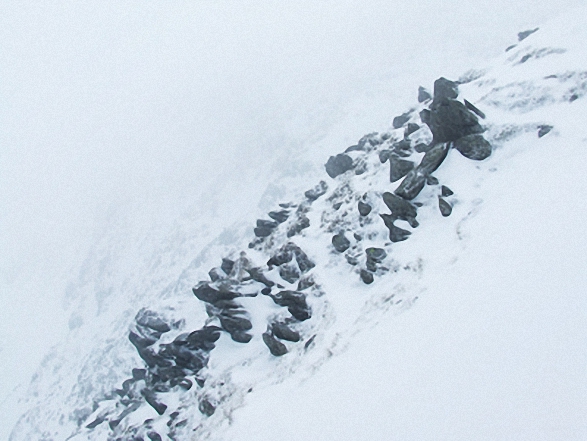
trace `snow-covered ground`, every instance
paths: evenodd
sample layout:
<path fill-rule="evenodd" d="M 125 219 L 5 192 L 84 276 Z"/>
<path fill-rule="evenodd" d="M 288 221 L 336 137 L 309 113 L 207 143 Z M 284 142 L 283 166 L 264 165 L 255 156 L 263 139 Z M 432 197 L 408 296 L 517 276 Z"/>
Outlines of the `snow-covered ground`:
<path fill-rule="evenodd" d="M 581 9 L 543 27 L 546 16 L 559 14 L 566 5 L 480 4 L 475 9 L 450 2 L 432 6 L 422 2 L 405 6 L 343 2 L 290 6 L 256 2 L 245 7 L 231 4 L 154 7 L 36 8 L 3 4 L 3 40 L 12 42 L 2 54 L 15 62 L 2 68 L 10 80 L 1 91 L 11 106 L 2 107 L 3 139 L 2 253 L 2 415 L 0 437 L 7 437 L 19 412 L 40 404 L 20 426 L 19 440 L 33 425 L 51 431 L 49 402 L 58 414 L 80 410 L 59 401 L 69 395 L 71 386 L 95 387 L 97 378 L 106 390 L 125 378 L 138 358 L 126 339 L 129 322 L 140 307 L 171 304 L 196 327 L 203 314 L 189 290 L 225 252 L 247 245 L 254 219 L 284 200 L 294 199 L 324 176 L 321 164 L 368 132 L 387 130 L 391 118 L 414 105 L 418 84 L 429 86 L 438 75 L 457 78 L 470 67 L 492 67 L 480 79 L 461 87 L 461 95 L 483 109 L 498 149 L 490 159 L 477 165 L 453 153 L 435 176 L 456 191 L 454 213 L 446 220 L 430 209 L 418 217 L 422 225 L 410 239 L 393 249 L 399 262 L 419 263 L 413 269 L 367 288 L 312 240 L 311 231 L 304 239 L 310 254 L 324 265 L 321 282 L 329 303 L 326 322 L 314 324 L 326 335 L 306 358 L 294 350 L 277 363 L 268 353 L 254 359 L 259 372 L 235 369 L 234 385 L 255 385 L 253 393 L 238 397 L 226 409 L 234 424 L 228 427 L 220 412 L 210 419 L 210 437 L 221 439 L 346 439 L 583 439 L 586 435 L 586 310 L 581 257 L 587 247 L 581 221 L 585 214 L 585 131 L 580 122 L 585 112 Z M 48 344 L 68 338 L 44 363 L 34 386 L 40 397 L 16 403 Z M 242 361 L 229 340 L 222 340 L 211 366 L 221 368 Z M 489 59 L 515 41 L 516 32 L 538 25 L 541 30 L 493 62 Z M 385 308 L 382 302 L 390 288 L 407 306 Z M 543 139 L 536 136 L 539 123 L 554 126 Z M 87 354 L 106 347 L 111 355 L 87 359 Z M 96 396 L 98 391 L 84 390 L 80 397 Z M 94 362 L 95 372 L 79 371 Z M 575 86 L 580 96 L 570 102 Z M 535 57 L 519 62 L 535 49 Z"/>

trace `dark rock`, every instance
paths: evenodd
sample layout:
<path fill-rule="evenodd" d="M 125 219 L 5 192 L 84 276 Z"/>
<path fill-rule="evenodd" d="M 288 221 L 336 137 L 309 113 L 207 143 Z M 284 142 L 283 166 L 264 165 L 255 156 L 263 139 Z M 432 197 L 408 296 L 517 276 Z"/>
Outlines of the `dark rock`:
<path fill-rule="evenodd" d="M 345 154 L 338 154 L 338 155 L 330 157 L 325 165 L 326 172 L 332 179 L 352 169 L 353 167 L 353 161 L 351 157 Z"/>
<path fill-rule="evenodd" d="M 381 263 L 387 256 L 387 254 L 385 250 L 381 248 L 371 247 L 365 250 L 368 261 L 369 260 L 373 261 L 377 263 Z"/>
<path fill-rule="evenodd" d="M 373 145 L 372 142 L 375 138 L 374 137 L 378 134 L 375 132 L 373 133 L 367 134 L 362 137 L 358 142 L 358 146 L 362 149 L 363 149 L 365 145 L 369 142 L 372 146 Z"/>
<path fill-rule="evenodd" d="M 287 233 L 287 237 L 292 237 L 298 234 L 302 231 L 310 226 L 310 222 L 308 218 L 303 214 L 300 214 L 296 223 L 291 226 Z"/>
<path fill-rule="evenodd" d="M 477 116 L 466 108 L 460 101 L 446 99 L 439 102 L 435 101 L 431 107 L 430 121 L 427 123 L 433 135 L 433 140 L 437 143 L 453 141 L 468 135 L 482 133 L 484 130 L 478 122 Z"/>
<path fill-rule="evenodd" d="M 130 341 L 139 351 L 150 346 L 155 343 L 159 339 L 149 336 L 149 337 L 141 335 L 131 331 L 128 337 Z"/>
<path fill-rule="evenodd" d="M 303 250 L 293 243 L 290 242 L 281 247 L 279 251 L 275 255 L 271 257 L 267 263 L 268 266 L 280 266 L 291 261 L 294 257 L 296 259 L 299 269 L 303 274 L 316 266 L 308 257 Z"/>
<path fill-rule="evenodd" d="M 147 435 L 151 441 L 162 441 L 162 439 L 160 435 L 156 432 L 152 431 L 148 431 Z"/>
<path fill-rule="evenodd" d="M 362 240 L 362 236 L 361 235 L 357 233 L 353 233 L 353 238 L 354 236 L 355 240 L 360 241 Z"/>
<path fill-rule="evenodd" d="M 437 185 L 439 184 L 439 180 L 435 177 L 431 175 L 428 176 L 426 181 L 427 185 L 432 186 Z"/>
<path fill-rule="evenodd" d="M 395 194 L 407 200 L 411 200 L 415 198 L 421 191 L 424 187 L 426 183 L 426 175 L 419 170 L 419 167 L 409 172 L 400 185 L 395 191 Z"/>
<path fill-rule="evenodd" d="M 302 291 L 310 287 L 315 285 L 315 282 L 312 276 L 308 276 L 301 279 L 298 283 L 297 291 Z"/>
<path fill-rule="evenodd" d="M 87 425 L 86 424 L 86 428 L 91 429 L 93 429 L 103 422 L 105 421 L 105 416 L 98 416 L 96 419 Z"/>
<path fill-rule="evenodd" d="M 414 123 L 408 123 L 404 133 L 404 137 L 408 137 L 413 133 L 420 129 L 420 127 L 418 124 Z"/>
<path fill-rule="evenodd" d="M 431 149 L 432 149 L 434 145 L 432 143 L 430 144 L 420 143 L 415 146 L 414 145 L 414 150 L 419 153 L 427 152 Z"/>
<path fill-rule="evenodd" d="M 264 295 L 269 295 L 271 293 L 271 289 L 267 287 L 266 287 L 262 289 L 261 292 Z"/>
<path fill-rule="evenodd" d="M 221 323 L 222 328 L 231 334 L 247 331 L 252 329 L 252 323 L 247 319 L 243 317 L 226 315 L 219 315 L 218 317 Z"/>
<path fill-rule="evenodd" d="M 538 137 L 540 138 L 544 136 L 550 132 L 552 130 L 553 126 L 549 125 L 541 125 L 539 126 L 538 127 L 539 131 L 538 132 Z"/>
<path fill-rule="evenodd" d="M 319 181 L 321 182 L 313 188 L 309 190 L 304 193 L 305 196 L 308 200 L 313 201 L 317 199 L 326 193 L 328 189 L 327 183 L 323 181 Z"/>
<path fill-rule="evenodd" d="M 424 88 L 421 85 L 418 89 L 418 102 L 421 103 L 428 100 L 432 98 L 432 97 L 428 91 Z"/>
<path fill-rule="evenodd" d="M 257 267 L 258 268 L 251 268 L 246 270 L 249 274 L 253 280 L 257 281 L 263 284 L 267 287 L 272 287 L 275 283 L 267 279 L 263 273 L 262 269 Z"/>
<path fill-rule="evenodd" d="M 234 266 L 235 262 L 229 259 L 223 257 L 221 267 L 220 267 L 228 276 L 231 273 Z"/>
<path fill-rule="evenodd" d="M 211 351 L 215 346 L 215 342 L 220 338 L 221 334 L 220 332 L 221 328 L 214 326 L 206 326 L 201 329 L 191 332 L 186 339 L 188 348 L 195 350 L 199 349 L 207 351 Z"/>
<path fill-rule="evenodd" d="M 230 334 L 232 340 L 236 342 L 245 344 L 251 341 L 252 337 L 253 336 L 245 332 L 239 332 L 241 331 L 237 332 L 234 332 Z"/>
<path fill-rule="evenodd" d="M 281 278 L 289 283 L 293 283 L 300 278 L 301 275 L 300 271 L 295 263 L 288 263 L 280 266 L 279 271 Z"/>
<path fill-rule="evenodd" d="M 390 157 L 392 153 L 393 152 L 389 149 L 383 149 L 385 150 L 380 150 L 378 154 L 380 162 L 383 163 L 385 163 Z"/>
<path fill-rule="evenodd" d="M 360 151 L 364 150 L 364 145 L 362 146 L 357 145 L 354 145 L 350 146 L 346 149 L 345 149 L 344 153 L 348 153 L 354 151 Z"/>
<path fill-rule="evenodd" d="M 198 299 L 204 302 L 211 303 L 215 303 L 222 300 L 231 300 L 237 297 L 241 297 L 241 294 L 228 291 L 220 291 L 213 288 L 209 286 L 208 282 L 200 282 L 196 287 L 192 288 L 193 293 Z"/>
<path fill-rule="evenodd" d="M 434 102 L 441 100 L 446 99 L 456 99 L 458 95 L 458 84 L 443 77 L 441 77 L 435 81 L 434 86 Z"/>
<path fill-rule="evenodd" d="M 152 329 L 161 333 L 165 333 L 171 330 L 168 324 L 163 321 L 155 312 L 144 309 L 141 309 L 137 314 L 135 318 L 137 324 Z"/>
<path fill-rule="evenodd" d="M 406 160 L 400 159 L 392 155 L 390 158 L 390 182 L 395 182 L 407 175 L 414 167 L 414 163 Z"/>
<path fill-rule="evenodd" d="M 401 197 L 389 192 L 385 192 L 383 195 L 383 200 L 386 205 L 390 210 L 394 218 L 408 221 L 417 217 L 417 209 L 412 204 Z"/>
<path fill-rule="evenodd" d="M 473 160 L 483 160 L 489 157 L 492 152 L 491 144 L 480 134 L 466 136 L 459 139 L 454 142 L 454 147 L 464 156 Z"/>
<path fill-rule="evenodd" d="M 365 284 L 369 284 L 373 283 L 374 279 L 374 278 L 373 274 L 368 271 L 364 269 L 361 269 L 360 273 L 360 277 L 361 279 Z"/>
<path fill-rule="evenodd" d="M 443 185 L 441 188 L 441 193 L 443 197 L 447 197 L 453 195 L 454 193 L 451 189 L 446 186 Z"/>
<path fill-rule="evenodd" d="M 347 250 L 350 246 L 350 242 L 345 236 L 343 232 L 332 237 L 332 244 L 336 251 L 340 252 L 341 253 Z"/>
<path fill-rule="evenodd" d="M 280 210 L 282 211 L 272 211 L 268 213 L 268 216 L 272 219 L 279 223 L 283 223 L 284 222 L 288 219 L 289 215 L 289 211 L 285 210 Z"/>
<path fill-rule="evenodd" d="M 539 28 L 537 28 L 533 29 L 524 31 L 518 33 L 518 41 L 521 41 L 525 39 L 531 35 L 532 34 L 539 30 Z"/>
<path fill-rule="evenodd" d="M 310 311 L 306 301 L 305 295 L 302 292 L 290 291 L 285 290 L 271 296 L 275 303 L 280 306 L 287 307 L 289 312 L 297 319 L 301 321 L 308 320 L 311 316 Z"/>
<path fill-rule="evenodd" d="M 342 205 L 342 202 L 338 202 L 333 204 L 333 208 L 336 212 Z"/>
<path fill-rule="evenodd" d="M 383 219 L 386 226 L 389 230 L 389 237 L 392 242 L 398 242 L 406 240 L 411 234 L 410 232 L 395 226 L 393 223 L 396 219 L 394 216 L 384 214 L 380 214 L 380 217 Z"/>
<path fill-rule="evenodd" d="M 293 342 L 297 342 L 301 339 L 299 332 L 292 330 L 290 327 L 283 323 L 273 323 L 271 326 L 271 330 L 276 337 L 285 340 Z"/>
<path fill-rule="evenodd" d="M 505 51 L 506 52 L 508 52 L 513 49 L 518 45 L 514 44 L 509 46 L 508 46 Z"/>
<path fill-rule="evenodd" d="M 262 228 L 266 228 L 273 229 L 277 228 L 278 224 L 278 223 L 274 221 L 270 221 L 266 220 L 258 219 L 256 222 L 257 227 Z"/>
<path fill-rule="evenodd" d="M 219 268 L 215 267 L 217 268 L 212 268 L 208 273 L 209 276 L 211 281 L 214 282 L 225 278 L 226 276 L 225 272 Z"/>
<path fill-rule="evenodd" d="M 486 117 L 486 115 L 480 110 L 475 106 L 467 100 L 465 99 L 464 101 L 465 107 L 473 112 L 478 116 L 483 119 L 487 118 Z"/>
<path fill-rule="evenodd" d="M 420 164 L 418 168 L 424 174 L 428 175 L 434 172 L 442 163 L 448 155 L 449 147 L 448 143 L 442 143 L 436 145 L 424 155 Z"/>
<path fill-rule="evenodd" d="M 421 121 L 426 124 L 429 125 L 431 120 L 431 111 L 428 109 L 423 109 L 419 114 Z"/>
<path fill-rule="evenodd" d="M 452 206 L 446 200 L 441 197 L 439 197 L 439 208 L 442 215 L 442 216 L 447 217 L 452 213 Z"/>
<path fill-rule="evenodd" d="M 216 409 L 214 405 L 211 404 L 208 400 L 204 398 L 200 402 L 198 406 L 198 408 L 202 414 L 206 415 L 207 417 L 212 416 L 215 412 Z"/>
<path fill-rule="evenodd" d="M 165 404 L 159 402 L 156 397 L 156 394 L 148 389 L 144 388 L 141 392 L 148 404 L 152 406 L 157 412 L 160 416 L 164 414 L 167 407 Z"/>
<path fill-rule="evenodd" d="M 404 139 L 393 144 L 393 148 L 392 153 L 394 153 L 401 156 L 409 156 L 411 153 L 411 145 L 410 141 Z"/>
<path fill-rule="evenodd" d="M 358 204 L 358 209 L 361 216 L 366 216 L 371 212 L 372 208 L 370 205 L 365 203 L 361 201 L 359 201 Z"/>
<path fill-rule="evenodd" d="M 408 122 L 410 118 L 410 114 L 411 113 L 407 112 L 403 114 L 394 118 L 392 122 L 392 125 L 394 129 L 402 128 L 400 127 L 404 126 L 404 124 Z"/>
<path fill-rule="evenodd" d="M 137 381 L 145 379 L 146 375 L 146 371 L 145 369 L 133 368 L 132 371 L 132 376 L 135 381 Z"/>
<path fill-rule="evenodd" d="M 277 340 L 269 333 L 266 332 L 262 334 L 262 339 L 269 349 L 272 355 L 277 356 L 281 356 L 285 355 L 288 351 L 286 346 L 282 343 Z"/>
<path fill-rule="evenodd" d="M 263 238 L 263 237 L 267 237 L 272 234 L 273 230 L 277 227 L 277 223 L 273 221 L 261 220 L 257 220 L 257 226 L 258 227 L 254 228 L 254 232 L 255 236 Z"/>

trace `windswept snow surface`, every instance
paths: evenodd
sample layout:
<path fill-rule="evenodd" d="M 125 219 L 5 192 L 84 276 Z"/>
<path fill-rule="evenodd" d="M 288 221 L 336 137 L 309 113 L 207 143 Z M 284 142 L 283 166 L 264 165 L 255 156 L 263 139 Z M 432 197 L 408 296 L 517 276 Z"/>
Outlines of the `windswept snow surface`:
<path fill-rule="evenodd" d="M 316 226 L 327 207 L 324 198 L 312 206 L 312 226 L 297 240 L 318 266 L 315 271 L 323 294 L 313 299 L 314 317 L 303 328 L 305 341 L 317 335 L 307 351 L 301 343 L 280 359 L 271 357 L 259 338 L 272 302 L 252 310 L 256 339 L 244 347 L 223 336 L 209 363 L 210 379 L 204 391 L 220 405 L 210 419 L 200 415 L 193 395 L 174 394 L 177 406 L 193 404 L 192 419 L 180 438 L 221 440 L 309 439 L 586 439 L 587 327 L 583 264 L 587 241 L 582 223 L 586 213 L 585 182 L 587 134 L 583 124 L 587 75 L 582 19 L 587 11 L 580 8 L 543 27 L 486 68 L 473 71 L 460 94 L 486 112 L 487 136 L 496 148 L 491 159 L 475 164 L 453 150 L 435 176 L 455 191 L 453 215 L 440 217 L 432 192 L 422 192 L 418 227 L 408 241 L 393 245 L 391 258 L 397 271 L 384 274 L 368 287 L 328 246 L 330 238 Z M 200 125 L 212 128 L 201 139 L 182 131 L 208 111 L 188 108 L 198 93 L 184 95 L 174 81 L 198 85 L 185 64 L 138 76 L 129 93 L 163 83 L 152 79 L 175 72 L 163 93 L 143 96 L 131 105 L 156 113 L 162 95 L 167 108 L 180 101 L 191 115 L 169 126 L 162 119 L 144 133 L 152 116 L 136 116 L 132 108 L 111 113 L 116 93 L 100 107 L 101 122 L 134 114 L 136 131 L 124 132 L 131 147 L 110 165 L 116 173 L 100 168 L 84 186 L 63 193 L 74 199 L 87 192 L 103 202 L 87 206 L 88 212 L 64 223 L 73 229 L 60 238 L 90 251 L 83 265 L 75 265 L 75 247 L 66 263 L 52 262 L 29 276 L 21 267 L 30 261 L 16 217 L 2 216 L 12 235 L 2 240 L 17 249 L 1 257 L 18 262 L 4 267 L 3 284 L 14 299 L 21 295 L 35 324 L 26 329 L 20 317 L 27 317 L 12 299 L 3 313 L 2 382 L 0 437 L 7 437 L 19 412 L 26 411 L 10 439 L 106 439 L 107 428 L 101 426 L 93 433 L 76 426 L 88 416 L 88 406 L 117 387 L 141 361 L 125 336 L 137 310 L 145 306 L 184 321 L 184 329 L 197 329 L 207 316 L 189 289 L 226 255 L 247 248 L 255 217 L 285 201 L 295 201 L 324 175 L 321 164 L 368 132 L 389 130 L 389 119 L 415 105 L 416 89 L 442 75 L 455 79 L 482 57 L 514 41 L 516 32 L 540 23 L 562 5 L 479 4 L 485 15 L 444 2 L 441 11 L 461 11 L 441 23 L 425 14 L 431 8 L 423 2 L 403 8 L 375 2 L 359 7 L 351 2 L 281 9 L 258 2 L 250 10 L 198 5 L 180 19 L 179 10 L 148 9 L 133 25 L 161 23 L 145 36 L 182 24 L 167 42 L 171 56 L 135 59 L 140 66 L 155 58 L 159 67 L 185 53 L 176 46 L 193 26 L 188 18 L 204 13 L 215 22 L 203 34 L 228 23 L 243 32 L 220 39 L 220 48 L 230 48 L 246 34 L 260 54 L 242 56 L 235 48 L 222 63 L 211 53 L 204 84 L 211 88 L 216 70 L 224 75 L 244 60 L 243 72 L 218 83 L 231 86 Z M 108 147 L 68 163 L 64 148 L 62 161 L 78 179 L 97 159 L 99 167 L 110 162 L 109 154 L 125 143 L 113 138 L 123 133 L 115 130 L 103 139 Z M 391 191 L 387 165 L 366 176 L 329 180 L 329 195 L 349 179 L 356 191 Z M 67 330 L 67 338 L 45 358 L 25 399 L 16 403 L 33 360 Z M 105 213 L 93 240 L 75 239 L 80 223 L 94 218 L 94 211 Z M 151 418 L 163 435 L 166 421 L 145 405 L 122 426 Z M 21 374 L 16 356 L 35 335 L 55 332 L 25 356 Z M 262 43 L 283 23 L 283 41 L 293 44 L 293 53 Z M 17 118 L 3 110 L 2 117 L 11 122 L 5 145 L 18 146 Z M 334 47 L 329 69 L 318 83 L 310 80 Z M 355 66 L 337 63 L 346 59 L 345 44 L 355 54 L 368 47 Z M 66 318 L 52 307 L 66 284 Z M 114 10 L 97 10 L 100 23 L 120 20 Z M 79 137 L 91 129 L 65 125 L 67 136 Z M 48 304 L 25 293 L 41 289 L 48 289 Z M 93 97 L 94 93 L 80 70 L 77 85 Z M 406 19 L 424 20 L 415 38 Z M 65 221 L 50 208 L 38 205 L 53 222 Z M 260 85 L 275 74 L 284 81 L 267 89 Z M 113 178 L 110 189 L 92 189 L 90 184 Z M 51 260 L 51 243 L 40 240 L 43 258 Z M 107 89 L 114 77 L 89 76 Z M 64 145 L 94 145 L 89 140 L 64 139 Z M 32 213 L 22 222 L 42 232 Z M 233 111 L 220 122 L 209 120 L 229 107 Z M 47 128 L 51 146 L 63 132 Z M 133 85 L 133 67 L 118 73 Z M 540 125 L 554 126 L 543 138 L 536 136 Z M 68 176 L 46 187 L 62 191 Z M 22 202 L 26 195 L 14 192 L 7 202 Z M 238 92 L 248 84 L 258 85 L 251 95 Z M 63 123 L 71 114 L 62 109 L 55 118 Z M 320 12 L 312 22 L 301 20 L 311 12 Z M 6 149 L 5 158 L 20 158 L 14 150 Z M 39 133 L 28 144 L 38 146 L 43 138 Z M 291 121 L 272 116 L 285 110 Z M 217 95 L 212 91 L 203 101 L 210 104 Z M 300 78 L 290 73 L 305 64 Z M 63 53 L 63 60 L 75 60 L 75 54 Z M 59 199 L 57 206 L 70 207 L 68 200 Z M 355 26 L 358 13 L 366 27 Z M 41 283 L 49 273 L 58 280 Z M 139 164 L 133 173 L 125 164 Z M 73 265 L 74 277 L 64 274 Z M 250 251 L 251 259 L 264 259 Z"/>

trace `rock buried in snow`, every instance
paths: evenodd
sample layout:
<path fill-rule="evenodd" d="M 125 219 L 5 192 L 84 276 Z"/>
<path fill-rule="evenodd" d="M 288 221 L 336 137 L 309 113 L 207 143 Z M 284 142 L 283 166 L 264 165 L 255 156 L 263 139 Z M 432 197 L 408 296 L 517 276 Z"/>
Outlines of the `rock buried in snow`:
<path fill-rule="evenodd" d="M 409 222 L 417 217 L 417 209 L 410 203 L 404 199 L 392 193 L 386 192 L 383 195 L 383 200 L 386 205 L 391 211 L 393 216 L 397 219 L 405 220 Z"/>
<path fill-rule="evenodd" d="M 481 134 L 472 134 L 459 139 L 454 142 L 454 147 L 464 156 L 473 160 L 483 160 L 489 157 L 493 151 L 491 145 Z"/>
<path fill-rule="evenodd" d="M 343 232 L 332 237 L 332 244 L 336 251 L 340 252 L 341 253 L 347 250 L 350 246 L 350 242 L 345 236 Z"/>
<path fill-rule="evenodd" d="M 274 220 L 279 223 L 283 223 L 284 222 L 288 219 L 289 215 L 289 211 L 285 210 L 280 210 L 282 211 L 273 211 L 268 213 L 268 216 Z"/>
<path fill-rule="evenodd" d="M 390 182 L 395 182 L 407 175 L 414 167 L 414 163 L 413 162 L 401 159 L 393 155 L 391 155 L 389 159 L 390 163 Z"/>
<path fill-rule="evenodd" d="M 323 181 L 319 181 L 321 182 L 313 188 L 309 190 L 304 193 L 305 197 L 311 201 L 313 201 L 317 199 L 321 196 L 325 194 L 328 189 L 327 183 Z"/>
<path fill-rule="evenodd" d="M 332 179 L 352 169 L 353 167 L 353 161 L 351 157 L 345 154 L 338 154 L 338 155 L 330 157 L 325 165 L 326 172 Z"/>
<path fill-rule="evenodd" d="M 264 342 L 269 349 L 272 355 L 277 356 L 281 356 L 285 355 L 288 351 L 286 346 L 282 343 L 277 340 L 269 333 L 266 332 L 262 334 L 262 338 Z"/>
<path fill-rule="evenodd" d="M 271 326 L 271 330 L 273 335 L 283 340 L 291 341 L 292 342 L 296 342 L 300 341 L 300 336 L 299 332 L 293 330 L 288 326 L 284 323 L 273 323 Z"/>
<path fill-rule="evenodd" d="M 446 200 L 441 197 L 439 197 L 439 209 L 442 215 L 442 216 L 447 217 L 452 213 L 452 207 Z"/>

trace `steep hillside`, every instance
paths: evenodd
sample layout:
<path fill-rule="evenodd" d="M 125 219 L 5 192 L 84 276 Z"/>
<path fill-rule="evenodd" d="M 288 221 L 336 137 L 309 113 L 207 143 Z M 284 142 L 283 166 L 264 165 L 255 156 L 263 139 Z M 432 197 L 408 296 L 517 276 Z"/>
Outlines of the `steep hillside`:
<path fill-rule="evenodd" d="M 34 382 L 25 413 L 12 432 L 10 440 L 235 439 L 446 439 L 582 439 L 587 433 L 585 352 L 587 313 L 581 264 L 587 239 L 580 224 L 585 210 L 585 150 L 587 135 L 579 117 L 586 111 L 587 76 L 580 9 L 543 27 L 519 34 L 518 41 L 486 68 L 469 71 L 456 80 L 438 79 L 431 88 L 414 86 L 414 105 L 393 119 L 390 126 L 376 129 L 329 158 L 324 157 L 325 169 L 315 182 L 302 181 L 294 171 L 276 184 L 272 197 L 281 200 L 253 227 L 244 223 L 222 233 L 192 258 L 192 245 L 218 233 L 212 224 L 198 233 L 198 240 L 185 240 L 187 218 L 179 222 L 167 241 L 152 244 L 147 236 L 136 242 L 137 252 L 154 250 L 167 270 L 148 281 L 133 261 L 116 269 L 131 274 L 123 279 L 89 264 L 69 298 L 74 303 L 70 339 L 45 361 Z M 107 243 L 100 253 L 117 253 Z M 96 255 L 94 261 L 108 260 L 108 256 Z"/>

